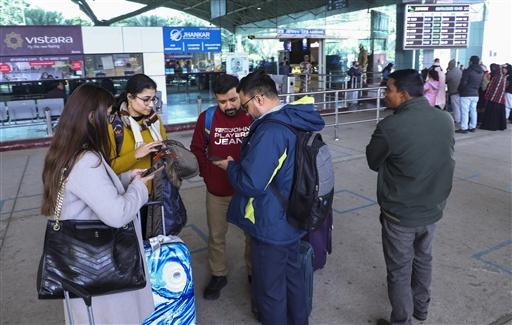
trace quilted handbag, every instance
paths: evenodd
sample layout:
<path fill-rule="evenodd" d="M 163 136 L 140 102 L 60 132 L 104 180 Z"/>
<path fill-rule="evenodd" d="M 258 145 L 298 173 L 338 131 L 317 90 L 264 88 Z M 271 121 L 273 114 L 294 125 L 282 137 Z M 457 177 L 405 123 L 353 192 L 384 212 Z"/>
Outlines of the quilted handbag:
<path fill-rule="evenodd" d="M 143 262 L 133 222 L 129 223 L 122 228 L 113 228 L 98 220 L 60 220 L 65 182 L 63 175 L 57 198 L 54 220 L 48 220 L 44 243 L 43 253 L 40 262 L 37 277 L 37 288 L 39 299 L 63 299 L 62 279 L 66 280 L 79 287 L 92 296 L 108 294 L 138 289 L 145 287 L 146 281 Z"/>

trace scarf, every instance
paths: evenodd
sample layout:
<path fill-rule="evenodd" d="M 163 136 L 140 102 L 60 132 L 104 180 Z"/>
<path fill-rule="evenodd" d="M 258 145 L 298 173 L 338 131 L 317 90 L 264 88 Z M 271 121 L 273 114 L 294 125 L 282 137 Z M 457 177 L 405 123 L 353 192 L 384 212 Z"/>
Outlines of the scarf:
<path fill-rule="evenodd" d="M 126 102 L 123 102 L 120 107 L 119 116 L 120 116 L 124 126 L 132 130 L 134 136 L 135 142 L 135 149 L 139 147 L 144 144 L 144 141 L 141 132 L 145 130 L 149 130 L 151 136 L 154 141 L 159 141 L 163 140 L 163 139 L 160 133 L 160 121 L 156 112 L 152 110 L 149 115 L 144 117 L 141 121 L 137 122 L 133 117 L 131 117 L 128 111 Z"/>

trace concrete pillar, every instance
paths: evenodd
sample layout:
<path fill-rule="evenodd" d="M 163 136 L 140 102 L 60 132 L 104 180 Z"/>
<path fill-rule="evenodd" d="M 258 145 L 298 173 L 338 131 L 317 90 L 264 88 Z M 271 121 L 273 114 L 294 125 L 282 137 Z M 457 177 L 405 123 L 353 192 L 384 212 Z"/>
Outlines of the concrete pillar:
<path fill-rule="evenodd" d="M 396 34 L 395 57 L 395 69 L 397 70 L 401 69 L 412 68 L 413 64 L 413 51 L 409 50 L 403 50 L 404 27 L 404 21 L 405 5 L 401 3 L 397 3 L 396 8 Z"/>

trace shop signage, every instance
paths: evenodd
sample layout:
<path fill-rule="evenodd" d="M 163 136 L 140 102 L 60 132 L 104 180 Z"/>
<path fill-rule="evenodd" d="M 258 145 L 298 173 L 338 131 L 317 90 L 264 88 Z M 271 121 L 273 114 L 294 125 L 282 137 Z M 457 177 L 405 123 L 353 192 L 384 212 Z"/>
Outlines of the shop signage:
<path fill-rule="evenodd" d="M 421 49 L 448 48 L 464 48 L 468 47 L 469 37 L 470 13 L 468 4 L 452 4 L 448 5 L 426 4 L 407 4 L 405 10 L 404 37 L 404 50 Z"/>
<path fill-rule="evenodd" d="M 65 56 L 41 56 L 19 57 L 4 57 L 0 58 L 0 62 L 4 63 L 8 63 L 27 62 L 31 65 L 35 66 L 39 64 L 33 62 L 40 62 L 38 63 L 44 62 L 65 61 L 69 61 L 74 60 L 80 62 L 84 58 L 80 55 L 67 55 Z"/>
<path fill-rule="evenodd" d="M 210 27 L 163 27 L 164 53 L 183 53 L 206 52 L 221 52 L 221 32 L 220 28 Z"/>
<path fill-rule="evenodd" d="M 325 36 L 325 30 L 323 29 L 302 29 L 282 28 L 278 28 L 277 31 L 277 36 L 281 38 L 324 38 Z"/>
<path fill-rule="evenodd" d="M 83 54 L 83 47 L 81 30 L 81 26 L 0 26 L 0 40 L 3 44 L 0 47 L 0 56 L 36 55 Z"/>

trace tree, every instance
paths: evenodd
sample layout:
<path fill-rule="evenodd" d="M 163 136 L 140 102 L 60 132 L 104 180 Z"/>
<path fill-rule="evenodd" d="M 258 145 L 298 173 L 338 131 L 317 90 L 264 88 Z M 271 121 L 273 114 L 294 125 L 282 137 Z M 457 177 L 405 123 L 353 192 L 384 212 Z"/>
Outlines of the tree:
<path fill-rule="evenodd" d="M 25 4 L 24 6 L 23 0 L 0 0 L 0 21 L 2 25 L 23 25 L 25 22 L 24 14 L 24 10 Z"/>
<path fill-rule="evenodd" d="M 61 13 L 52 11 L 45 11 L 44 9 L 36 8 L 32 9 L 26 8 L 24 12 L 25 16 L 25 21 L 26 25 L 61 25 L 65 23 L 65 19 Z"/>
<path fill-rule="evenodd" d="M 67 25 L 74 25 L 87 26 L 91 26 L 93 25 L 91 21 L 86 19 L 84 19 L 81 17 L 72 17 L 74 18 L 66 19 L 64 20 L 64 24 Z"/>
<path fill-rule="evenodd" d="M 158 16 L 153 15 L 149 16 L 143 15 L 139 15 L 134 17 L 128 18 L 113 24 L 113 26 L 136 26 L 147 27 L 154 26 L 152 27 L 159 26 L 165 26 L 167 22 L 166 19 Z"/>

